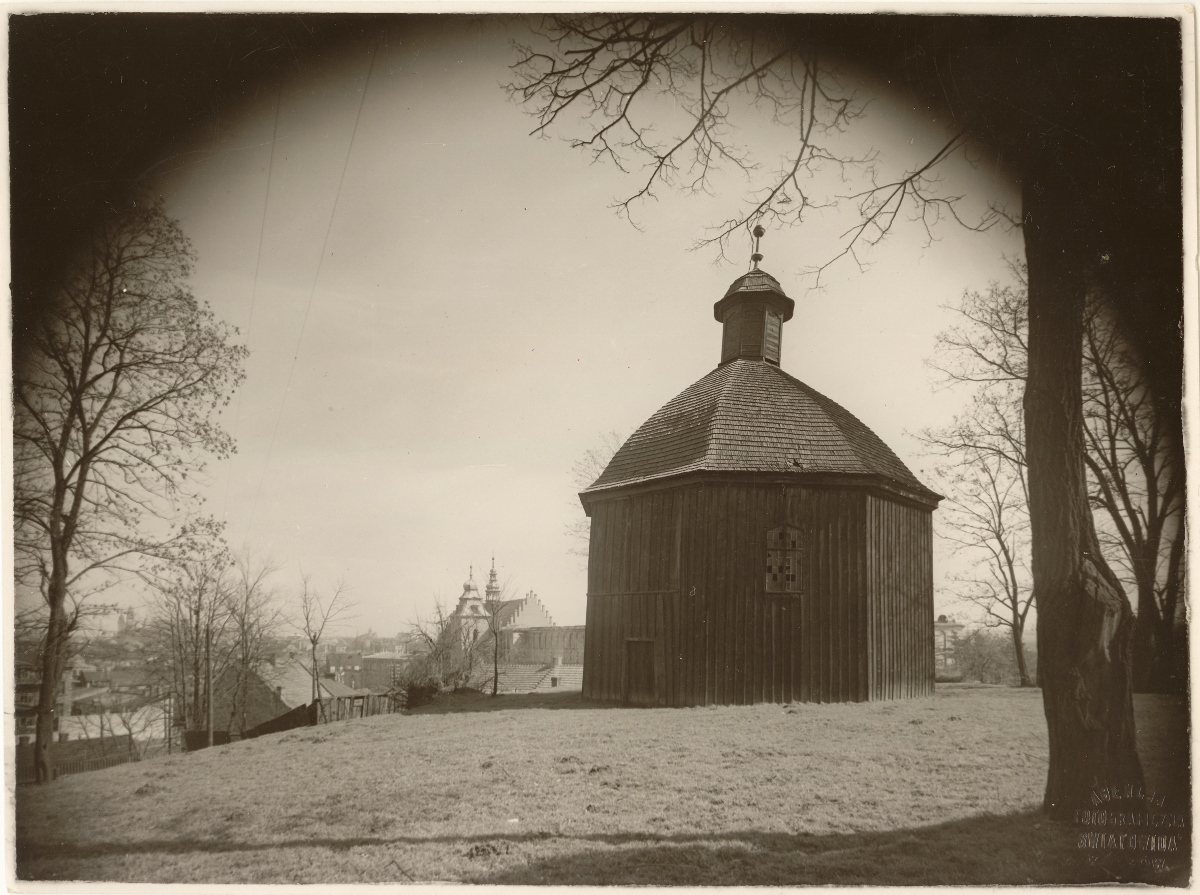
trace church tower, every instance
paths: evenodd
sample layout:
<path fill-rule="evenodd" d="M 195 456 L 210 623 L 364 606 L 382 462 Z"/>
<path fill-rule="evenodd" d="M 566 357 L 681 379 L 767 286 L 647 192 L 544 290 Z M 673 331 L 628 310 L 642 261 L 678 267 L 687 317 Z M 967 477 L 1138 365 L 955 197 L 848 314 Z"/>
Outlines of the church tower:
<path fill-rule="evenodd" d="M 497 573 L 495 566 L 494 553 L 492 559 L 492 563 L 485 589 L 484 599 L 486 603 L 490 604 L 500 601 L 502 594 L 501 588 L 498 584 Z"/>
<path fill-rule="evenodd" d="M 481 617 L 485 614 L 481 597 L 478 588 L 473 579 L 473 568 L 471 566 L 468 579 L 463 585 L 463 591 L 459 598 L 454 614 L 461 619 L 476 617 Z"/>

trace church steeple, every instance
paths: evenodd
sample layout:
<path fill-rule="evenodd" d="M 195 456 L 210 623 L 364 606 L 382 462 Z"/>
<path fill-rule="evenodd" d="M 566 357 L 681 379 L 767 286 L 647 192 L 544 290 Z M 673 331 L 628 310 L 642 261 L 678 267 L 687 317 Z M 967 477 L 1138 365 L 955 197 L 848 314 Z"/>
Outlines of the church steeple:
<path fill-rule="evenodd" d="M 714 315 L 723 325 L 721 365 L 736 359 L 760 360 L 778 365 L 780 361 L 782 324 L 792 317 L 795 303 L 784 292 L 776 279 L 757 266 L 763 257 L 759 251 L 759 240 L 765 232 L 761 225 L 754 227 L 755 244 L 751 270 L 734 281 L 723 298 L 714 305 Z"/>
<path fill-rule="evenodd" d="M 494 561 L 494 553 L 492 559 L 492 564 L 487 583 L 485 587 L 485 601 L 489 603 L 494 602 L 499 600 L 501 596 L 501 590 L 498 584 L 497 574 Z"/>

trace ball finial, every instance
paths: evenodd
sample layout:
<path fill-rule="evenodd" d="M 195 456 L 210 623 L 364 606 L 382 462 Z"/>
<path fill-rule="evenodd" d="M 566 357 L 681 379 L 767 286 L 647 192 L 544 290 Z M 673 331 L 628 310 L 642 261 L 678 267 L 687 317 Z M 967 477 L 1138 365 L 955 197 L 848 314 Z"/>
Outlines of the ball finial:
<path fill-rule="evenodd" d="M 760 223 L 753 228 L 752 233 L 754 237 L 754 251 L 751 257 L 752 269 L 758 269 L 758 262 L 762 260 L 762 256 L 759 250 L 759 240 L 766 233 L 764 228 Z"/>

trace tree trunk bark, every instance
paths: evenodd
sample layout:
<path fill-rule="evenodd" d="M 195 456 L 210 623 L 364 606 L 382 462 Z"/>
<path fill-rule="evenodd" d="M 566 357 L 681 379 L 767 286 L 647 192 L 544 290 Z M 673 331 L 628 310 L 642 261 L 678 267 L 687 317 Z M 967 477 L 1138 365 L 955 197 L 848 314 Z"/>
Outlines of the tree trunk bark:
<path fill-rule="evenodd" d="M 1089 806 L 1092 788 L 1113 785 L 1142 787 L 1143 774 L 1136 748 L 1130 656 L 1134 619 L 1128 599 L 1100 554 L 1087 495 L 1082 420 L 1081 366 L 1084 299 L 1091 269 L 1100 262 L 1100 250 L 1084 235 L 1090 217 L 1086 208 L 1072 196 L 1065 172 L 1046 170 L 1023 185 L 1023 205 L 1029 300 L 1028 379 L 1024 402 L 1029 478 L 1033 585 L 1038 597 L 1037 644 L 1049 744 L 1049 769 L 1043 810 L 1055 817 L 1068 820 L 1076 810 Z"/>
<path fill-rule="evenodd" d="M 312 690 L 313 701 L 316 705 L 316 710 L 314 713 L 314 724 L 319 724 L 321 720 L 325 718 L 325 711 L 323 702 L 320 698 L 318 669 L 317 666 L 317 643 L 311 640 L 311 660 Z"/>
<path fill-rule="evenodd" d="M 1023 646 L 1023 630 L 1014 624 L 1011 629 L 1019 681 L 1019 685 L 1023 688 L 1034 687 L 1034 682 L 1028 672 L 1028 666 Z"/>
<path fill-rule="evenodd" d="M 192 703 L 189 711 L 185 717 L 185 728 L 190 731 L 198 731 L 200 727 L 201 691 L 200 616 L 200 609 L 196 608 L 194 618 L 192 645 L 193 652 L 192 657 Z"/>
<path fill-rule="evenodd" d="M 212 668 L 211 648 L 212 642 L 211 623 L 205 629 L 205 692 L 207 745 L 210 749 L 214 744 L 213 718 L 214 714 Z"/>
<path fill-rule="evenodd" d="M 48 586 L 49 617 L 41 657 L 41 677 L 35 723 L 35 778 L 37 783 L 48 783 L 53 777 L 53 767 L 49 752 L 55 735 L 54 727 L 59 683 L 63 673 L 67 633 L 62 611 L 65 600 L 65 574 L 55 568 Z"/>

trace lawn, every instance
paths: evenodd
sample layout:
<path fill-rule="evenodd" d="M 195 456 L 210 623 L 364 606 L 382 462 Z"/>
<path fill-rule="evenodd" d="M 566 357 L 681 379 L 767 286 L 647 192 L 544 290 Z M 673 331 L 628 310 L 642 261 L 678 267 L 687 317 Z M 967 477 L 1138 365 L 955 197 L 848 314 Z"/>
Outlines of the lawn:
<path fill-rule="evenodd" d="M 940 686 L 933 698 L 891 703 L 662 709 L 605 708 L 581 702 L 578 694 L 487 697 L 471 693 L 415 713 L 337 723 L 61 779 L 17 792 L 17 870 L 21 879 L 215 883 L 354 883 L 440 881 L 512 884 L 956 884 L 1101 881 L 1134 871 L 1106 860 L 1089 866 L 1075 827 L 1051 823 L 1037 813 L 1046 771 L 1046 733 L 1039 691 Z M 1167 809 L 1185 813 L 1189 804 L 1186 703 L 1169 697 L 1137 697 L 1139 738 L 1149 784 L 1170 794 Z M 1188 849 L 1183 847 L 1152 880 L 1182 885 L 1188 877 Z"/>

